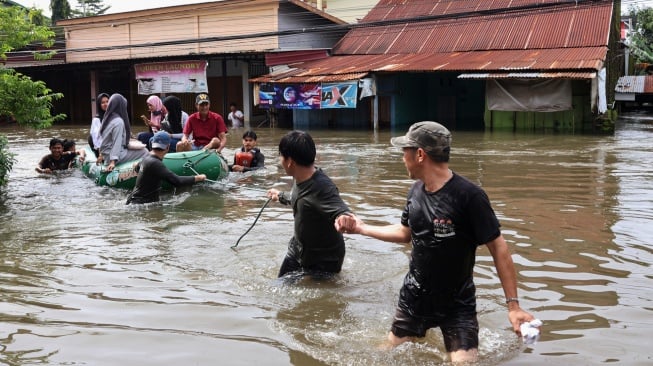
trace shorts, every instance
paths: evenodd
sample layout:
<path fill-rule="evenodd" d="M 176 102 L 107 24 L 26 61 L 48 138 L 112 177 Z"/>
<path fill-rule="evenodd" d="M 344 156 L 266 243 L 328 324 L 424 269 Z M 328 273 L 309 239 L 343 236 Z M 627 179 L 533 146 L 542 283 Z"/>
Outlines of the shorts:
<path fill-rule="evenodd" d="M 333 268 L 335 267 L 332 263 L 326 262 L 328 263 L 317 264 L 308 268 L 304 267 L 293 257 L 287 255 L 284 259 L 278 274 L 279 278 L 290 275 L 291 277 L 300 276 L 298 277 L 310 276 L 316 279 L 327 279 L 331 278 L 340 271 L 340 268 Z"/>
<path fill-rule="evenodd" d="M 479 344 L 479 326 L 475 310 L 469 311 L 465 310 L 459 311 L 456 309 L 438 317 L 426 317 L 412 316 L 397 308 L 391 330 L 394 335 L 399 338 L 408 337 L 414 337 L 421 338 L 425 336 L 427 330 L 431 328 L 439 327 L 442 333 L 447 352 L 453 352 L 459 350 L 464 350 L 477 349 Z"/>

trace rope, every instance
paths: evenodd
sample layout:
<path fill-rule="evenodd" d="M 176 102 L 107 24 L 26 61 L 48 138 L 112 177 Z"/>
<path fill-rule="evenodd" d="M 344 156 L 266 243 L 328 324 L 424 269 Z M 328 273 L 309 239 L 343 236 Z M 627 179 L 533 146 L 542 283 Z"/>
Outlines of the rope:
<path fill-rule="evenodd" d="M 234 245 L 229 248 L 234 249 L 239 245 L 239 243 L 244 236 L 247 235 L 254 226 L 260 217 L 264 209 L 265 209 L 272 199 L 270 198 L 269 198 L 260 210 L 253 223 L 252 224 L 245 233 L 241 235 Z"/>
<path fill-rule="evenodd" d="M 189 166 L 193 166 L 195 165 L 204 159 L 211 155 L 211 153 L 215 153 L 218 155 L 217 151 L 211 150 L 209 151 L 205 151 L 205 155 L 193 162 L 189 159 L 184 165 L 185 167 Z M 196 154 L 195 156 L 197 156 Z"/>
<path fill-rule="evenodd" d="M 200 175 L 200 173 L 199 173 L 192 167 L 192 163 L 190 161 L 184 164 L 185 169 L 186 168 L 188 168 L 196 174 L 194 175 Z M 207 181 L 213 183 L 217 183 L 217 181 L 206 178 L 205 181 Z"/>

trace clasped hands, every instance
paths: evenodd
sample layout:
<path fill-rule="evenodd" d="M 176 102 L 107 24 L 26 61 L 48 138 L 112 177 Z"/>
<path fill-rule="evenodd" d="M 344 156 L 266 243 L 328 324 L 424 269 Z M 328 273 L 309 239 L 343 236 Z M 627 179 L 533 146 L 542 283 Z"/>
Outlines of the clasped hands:
<path fill-rule="evenodd" d="M 341 233 L 358 234 L 362 228 L 363 222 L 352 213 L 345 213 L 337 217 L 334 223 L 334 226 L 337 231 Z"/>

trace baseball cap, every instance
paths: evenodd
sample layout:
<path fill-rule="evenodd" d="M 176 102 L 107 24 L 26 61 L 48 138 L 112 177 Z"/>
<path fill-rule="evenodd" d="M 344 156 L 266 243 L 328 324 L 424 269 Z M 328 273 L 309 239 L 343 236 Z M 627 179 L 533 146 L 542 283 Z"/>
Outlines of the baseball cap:
<path fill-rule="evenodd" d="M 210 100 L 208 94 L 204 93 L 200 94 L 199 93 L 196 97 L 196 104 L 209 103 L 210 103 Z"/>
<path fill-rule="evenodd" d="M 171 140 L 170 136 L 167 132 L 163 131 L 158 131 L 150 140 L 150 141 L 152 148 L 164 149 L 164 150 L 168 148 L 171 142 Z"/>
<path fill-rule="evenodd" d="M 437 122 L 429 121 L 423 121 L 412 124 L 405 136 L 392 138 L 390 142 L 394 146 L 404 148 L 404 147 L 421 148 L 430 156 L 436 158 L 448 158 L 450 150 L 451 134 L 447 128 Z"/>

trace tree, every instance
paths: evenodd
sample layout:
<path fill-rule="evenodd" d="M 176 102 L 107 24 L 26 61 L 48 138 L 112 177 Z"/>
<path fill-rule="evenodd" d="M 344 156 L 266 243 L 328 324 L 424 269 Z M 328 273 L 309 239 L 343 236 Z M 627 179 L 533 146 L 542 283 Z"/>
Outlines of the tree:
<path fill-rule="evenodd" d="M 67 0 L 50 0 L 51 20 L 53 27 L 58 20 L 67 19 L 71 17 L 72 13 L 71 6 Z"/>
<path fill-rule="evenodd" d="M 653 8 L 645 8 L 631 7 L 629 10 L 630 15 L 633 22 L 633 30 L 628 39 L 628 46 L 631 52 L 635 57 L 637 63 L 653 63 Z"/>
<path fill-rule="evenodd" d="M 60 93 L 54 93 L 41 81 L 34 81 L 24 75 L 0 65 L 0 119 L 16 121 L 21 125 L 36 128 L 43 128 L 51 126 L 55 121 L 64 119 L 66 117 L 63 113 L 52 117 L 51 110 L 52 102 L 64 96 Z M 33 24 L 32 19 L 43 19 L 40 10 L 30 9 L 27 13 L 24 9 L 17 7 L 0 7 L 0 59 L 6 60 L 8 52 L 30 45 L 42 45 L 49 48 L 54 42 L 54 33 L 46 26 Z M 5 136 L 0 136 L 0 185 L 6 184 L 8 174 L 13 167 L 14 157 L 7 149 L 7 140 Z M 51 53 L 40 54 L 35 52 L 35 58 L 47 58 Z"/>
<path fill-rule="evenodd" d="M 106 6 L 103 4 L 103 0 L 77 0 L 78 4 L 77 7 L 78 10 L 74 11 L 74 15 L 77 17 L 86 17 L 90 16 L 101 15 L 105 13 L 111 6 Z"/>

